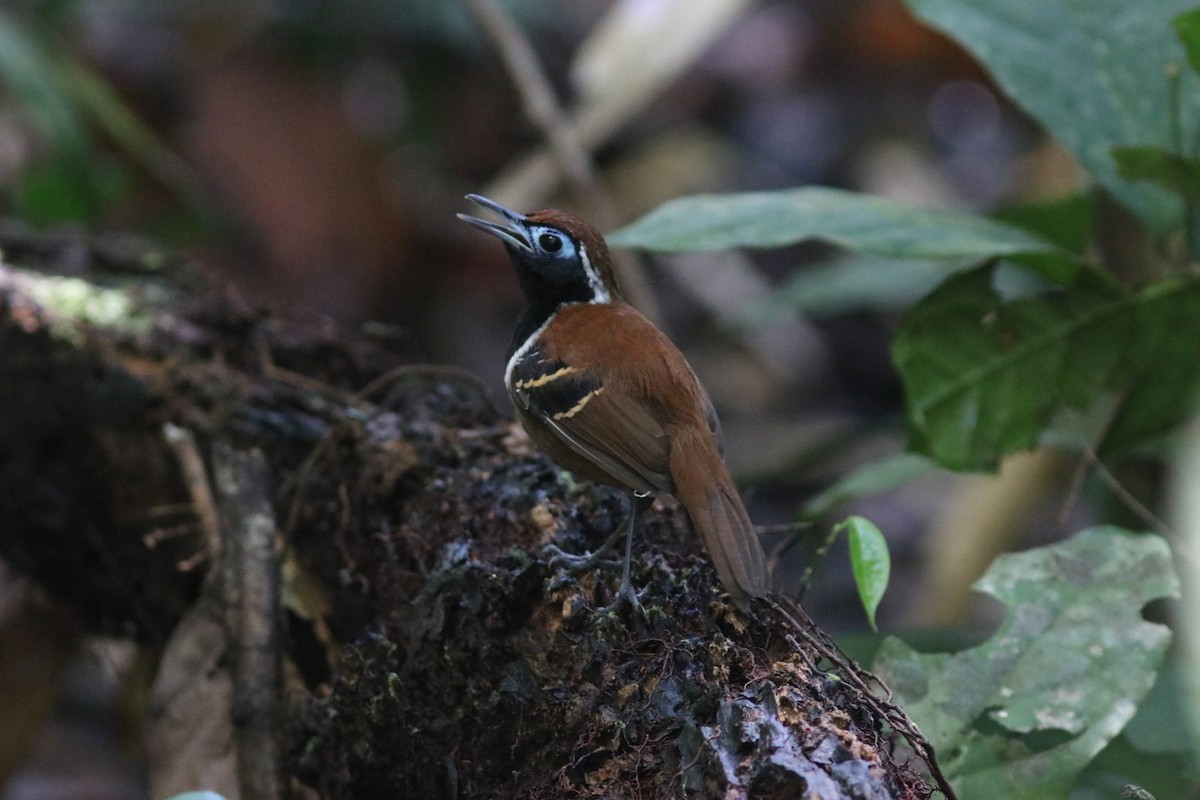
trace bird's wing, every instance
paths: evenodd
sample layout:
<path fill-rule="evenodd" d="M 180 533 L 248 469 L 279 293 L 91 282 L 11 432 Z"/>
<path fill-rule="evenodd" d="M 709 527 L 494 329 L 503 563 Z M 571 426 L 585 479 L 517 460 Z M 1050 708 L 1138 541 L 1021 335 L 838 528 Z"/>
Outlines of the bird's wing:
<path fill-rule="evenodd" d="M 613 482 L 637 491 L 670 491 L 672 487 L 669 469 L 671 445 L 660 410 L 652 400 L 604 382 L 598 372 L 569 366 L 563 362 L 545 358 L 537 351 L 514 363 L 510 379 L 510 390 L 519 408 L 558 434 L 562 442 L 610 477 Z"/>

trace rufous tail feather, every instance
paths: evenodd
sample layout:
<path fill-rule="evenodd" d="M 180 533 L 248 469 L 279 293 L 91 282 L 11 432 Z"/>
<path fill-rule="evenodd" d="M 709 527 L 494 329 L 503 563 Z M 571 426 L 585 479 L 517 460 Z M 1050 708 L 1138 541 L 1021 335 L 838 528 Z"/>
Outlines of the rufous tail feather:
<path fill-rule="evenodd" d="M 745 605 L 745 598 L 763 596 L 769 593 L 769 581 L 764 553 L 757 533 L 713 441 L 700 433 L 680 432 L 673 441 L 670 469 L 675 486 L 674 494 L 685 508 L 702 541 L 704 548 L 714 564 L 721 582 L 739 605 Z"/>

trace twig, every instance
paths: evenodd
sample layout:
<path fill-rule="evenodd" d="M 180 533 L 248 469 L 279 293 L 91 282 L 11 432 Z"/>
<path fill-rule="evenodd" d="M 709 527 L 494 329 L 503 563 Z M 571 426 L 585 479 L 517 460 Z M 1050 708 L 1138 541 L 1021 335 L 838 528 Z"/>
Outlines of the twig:
<path fill-rule="evenodd" d="M 254 336 L 254 345 L 263 374 L 269 378 L 302 390 L 308 391 L 346 403 L 348 393 L 340 388 L 320 380 L 279 366 L 275 364 L 270 344 L 265 335 L 260 332 Z"/>
<path fill-rule="evenodd" d="M 1170 540 L 1180 541 L 1167 524 L 1129 492 L 1102 462 L 1097 451 L 1107 436 L 1118 414 L 1128 398 L 1128 391 L 1123 391 L 1110 409 L 1098 432 L 1091 442 L 1083 442 L 1081 446 L 1082 454 L 1070 480 L 1066 495 L 1055 516 L 1055 522 L 1061 526 L 1077 501 L 1088 471 L 1093 470 L 1123 504 L 1146 524 Z"/>
<path fill-rule="evenodd" d="M 163 436 L 175 456 L 183 480 L 191 500 L 191 506 L 199 524 L 204 555 L 214 559 L 221 550 L 221 524 L 203 460 L 191 431 L 167 421 L 163 426 Z"/>
<path fill-rule="evenodd" d="M 428 376 L 454 380 L 470 385 L 486 395 L 487 387 L 480 377 L 466 369 L 452 365 L 440 364 L 405 364 L 391 369 L 372 380 L 349 398 L 349 402 L 356 405 L 369 400 L 379 391 L 403 378 L 413 376 Z"/>
<path fill-rule="evenodd" d="M 761 536 L 770 534 L 783 533 L 799 534 L 803 530 L 812 528 L 815 524 L 807 520 L 787 523 L 783 523 L 760 525 L 756 524 L 754 528 L 757 535 Z"/>
<path fill-rule="evenodd" d="M 613 204 L 596 179 L 588 153 L 570 120 L 563 110 L 529 40 L 503 7 L 494 0 L 466 0 L 467 5 L 496 47 L 522 102 L 526 115 L 547 141 L 560 169 L 577 195 L 587 203 L 589 214 L 602 229 L 614 228 L 618 220 Z M 656 303 L 638 261 L 627 252 L 613 253 L 613 266 L 624 292 L 635 306 L 652 319 L 658 318 Z"/>
<path fill-rule="evenodd" d="M 1084 452 L 1087 463 L 1095 470 L 1097 475 L 1123 504 L 1146 524 L 1165 537 L 1170 540 L 1177 542 L 1181 540 L 1168 525 L 1130 492 L 1111 472 L 1090 446 L 1085 445 Z"/>
<path fill-rule="evenodd" d="M 565 175 L 577 187 L 590 192 L 594 190 L 596 183 L 587 153 L 555 98 L 554 91 L 539 62 L 531 44 L 503 7 L 493 0 L 467 0 L 468 6 L 497 48 L 523 104 L 526 115 L 543 134 L 550 145 Z"/>
<path fill-rule="evenodd" d="M 157 527 L 142 536 L 143 545 L 149 550 L 153 550 L 161 543 L 193 535 L 196 529 L 195 523 L 190 522 L 162 527 Z M 190 504 L 186 510 L 191 511 Z"/>
<path fill-rule="evenodd" d="M 310 475 L 315 467 L 318 460 L 334 442 L 333 430 L 326 433 L 310 452 L 295 474 L 291 482 L 294 487 L 294 492 L 287 516 L 284 521 L 283 533 L 286 541 L 290 539 L 297 526 L 304 497 L 303 491 Z"/>
<path fill-rule="evenodd" d="M 830 525 L 828 533 L 814 551 L 808 565 L 804 567 L 804 572 L 800 573 L 797 592 L 797 597 L 803 597 L 817 572 L 828 556 L 830 551 L 841 532 L 836 525 Z M 780 550 L 780 556 L 792 548 L 792 543 L 801 541 L 799 536 L 793 536 Z"/>
<path fill-rule="evenodd" d="M 797 633 L 804 642 L 835 667 L 840 678 L 859 695 L 859 700 L 907 740 L 919 758 L 924 761 L 939 791 L 949 800 L 957 800 L 957 796 L 938 765 L 933 746 L 901 708 L 891 701 L 891 692 L 881 678 L 860 666 L 843 653 L 831 639 L 818 627 L 798 604 L 786 597 L 768 598 L 770 605 Z M 872 690 L 870 684 L 874 684 L 887 693 L 887 698 L 881 698 Z"/>
<path fill-rule="evenodd" d="M 1117 397 L 1107 412 L 1090 444 L 1086 442 L 1083 443 L 1084 454 L 1072 474 L 1066 494 L 1055 515 L 1055 521 L 1060 527 L 1065 525 L 1067 517 L 1077 501 L 1089 468 L 1097 462 L 1095 453 L 1107 437 L 1116 418 L 1128 398 L 1129 390 L 1124 390 Z"/>
<path fill-rule="evenodd" d="M 1063 498 L 1054 516 L 1054 522 L 1060 527 L 1065 526 L 1069 515 L 1078 501 L 1091 461 L 1085 456 L 1079 458 L 1072 473 Z"/>
<path fill-rule="evenodd" d="M 213 452 L 213 467 L 226 539 L 221 561 L 221 574 L 226 596 L 226 629 L 232 661 L 233 688 L 232 709 L 238 766 L 238 779 L 242 797 L 270 800 L 280 797 L 282 762 L 279 743 L 280 643 L 280 571 L 269 469 L 260 451 L 241 452 L 220 444 Z"/>

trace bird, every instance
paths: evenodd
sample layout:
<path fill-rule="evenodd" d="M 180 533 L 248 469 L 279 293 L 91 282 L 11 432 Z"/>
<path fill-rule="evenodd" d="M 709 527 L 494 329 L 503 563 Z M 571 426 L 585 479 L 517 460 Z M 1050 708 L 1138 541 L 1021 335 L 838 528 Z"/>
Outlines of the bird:
<path fill-rule="evenodd" d="M 712 401 L 683 354 L 660 329 L 623 299 L 604 239 L 592 225 L 569 211 L 550 209 L 521 214 L 481 195 L 469 194 L 466 198 L 497 215 L 499 223 L 460 213 L 457 218 L 501 240 L 509 255 L 527 303 L 514 330 L 507 352 L 504 381 L 518 418 L 532 440 L 558 464 L 576 476 L 623 490 L 631 497 L 627 522 L 596 552 L 571 563 L 588 566 L 625 536 L 625 554 L 618 598 L 640 608 L 630 577 L 633 532 L 638 518 L 659 492 L 673 495 L 685 509 L 723 586 L 738 607 L 746 609 L 751 598 L 768 595 L 769 581 L 763 549 L 744 504 L 724 462 L 722 432 Z"/>

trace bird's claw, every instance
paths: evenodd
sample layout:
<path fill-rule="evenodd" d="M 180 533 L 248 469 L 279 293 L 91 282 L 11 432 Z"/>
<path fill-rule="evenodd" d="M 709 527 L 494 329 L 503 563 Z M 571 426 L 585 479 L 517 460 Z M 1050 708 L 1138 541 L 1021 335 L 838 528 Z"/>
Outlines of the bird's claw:
<path fill-rule="evenodd" d="M 607 569 L 613 569 L 622 566 L 619 561 L 601 558 L 604 554 L 603 550 L 588 554 L 581 555 L 568 553 L 555 545 L 549 544 L 543 548 L 543 553 L 549 557 L 549 564 L 553 567 L 561 567 L 571 574 L 581 572 L 597 567 Z"/>
<path fill-rule="evenodd" d="M 617 614 L 627 607 L 633 612 L 644 618 L 648 615 L 640 600 L 641 594 L 633 589 L 632 583 L 627 580 L 623 580 L 617 592 L 616 598 L 609 605 L 597 608 L 597 613 L 606 614 L 610 613 Z"/>

